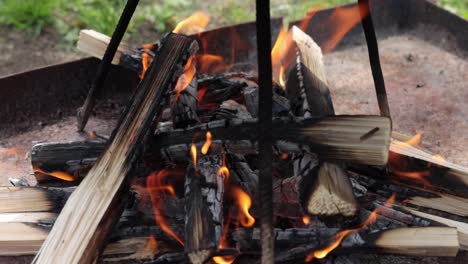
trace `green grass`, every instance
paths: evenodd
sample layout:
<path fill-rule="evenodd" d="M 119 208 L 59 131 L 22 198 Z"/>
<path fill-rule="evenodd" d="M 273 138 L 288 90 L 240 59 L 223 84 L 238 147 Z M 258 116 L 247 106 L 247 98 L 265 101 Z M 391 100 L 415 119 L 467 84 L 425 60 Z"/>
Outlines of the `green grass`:
<path fill-rule="evenodd" d="M 127 0 L 0 0 L 0 26 L 19 31 L 30 31 L 36 35 L 40 33 L 44 27 L 52 26 L 62 35 L 65 46 L 73 46 L 80 28 L 92 28 L 103 33 L 111 35 Z M 254 1 L 246 0 L 206 0 L 202 1 L 184 0 L 141 0 L 129 27 L 128 34 L 137 31 L 141 24 L 150 25 L 154 31 L 159 32 L 170 31 L 177 22 L 197 10 L 203 10 L 211 14 L 210 28 L 218 26 L 251 21 L 255 18 L 255 10 Z M 272 17 L 280 16 L 290 21 L 299 19 L 304 17 L 308 10 L 317 7 L 327 7 L 354 2 L 356 0 L 271 0 Z M 468 19 L 468 0 L 439 0 L 438 3 L 445 8 Z"/>
<path fill-rule="evenodd" d="M 34 0 L 0 0 L 0 24 L 12 27 L 20 31 L 27 30 L 31 31 L 35 34 L 39 34 L 44 26 L 52 24 L 54 20 L 53 13 L 58 6 L 60 0 L 44 0 L 40 1 Z"/>

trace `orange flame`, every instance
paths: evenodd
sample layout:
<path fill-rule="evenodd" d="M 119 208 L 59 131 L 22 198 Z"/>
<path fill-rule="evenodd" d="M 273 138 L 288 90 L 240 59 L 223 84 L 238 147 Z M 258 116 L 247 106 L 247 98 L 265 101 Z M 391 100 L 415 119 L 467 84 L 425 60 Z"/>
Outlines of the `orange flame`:
<path fill-rule="evenodd" d="M 214 74 L 222 72 L 227 70 L 230 66 L 225 63 L 223 58 L 221 56 L 212 54 L 198 54 L 196 57 L 198 67 L 198 71 L 202 74 Z"/>
<path fill-rule="evenodd" d="M 391 170 L 393 174 L 399 177 L 409 179 L 414 181 L 421 182 L 425 186 L 429 187 L 433 185 L 428 181 L 427 177 L 431 175 L 429 168 L 425 168 L 424 170 L 420 171 L 414 171 L 409 168 L 407 158 L 402 155 L 393 152 L 389 152 L 388 166 Z M 411 138 L 405 142 L 393 142 L 401 147 L 416 147 L 420 144 L 422 137 L 422 132 L 419 132 Z"/>
<path fill-rule="evenodd" d="M 285 87 L 285 82 L 284 75 L 286 67 L 294 61 L 295 53 L 293 49 L 291 49 L 292 45 L 292 40 L 289 34 L 287 29 L 283 26 L 282 26 L 279 33 L 271 52 L 272 63 L 273 73 L 274 71 L 273 78 L 275 81 L 280 83 L 283 88 Z"/>
<path fill-rule="evenodd" d="M 188 60 L 184 68 L 183 74 L 179 77 L 175 87 L 176 95 L 176 99 L 177 101 L 179 97 L 181 92 L 191 83 L 196 73 L 196 60 L 193 60 L 194 56 L 191 56 Z"/>
<path fill-rule="evenodd" d="M 305 215 L 302 217 L 303 224 L 304 223 L 306 225 L 310 224 L 311 220 L 309 216 Z"/>
<path fill-rule="evenodd" d="M 166 191 L 170 196 L 175 196 L 174 188 L 169 185 L 163 185 L 163 179 L 170 175 L 174 175 L 175 176 L 179 175 L 183 175 L 181 171 L 175 170 L 162 170 L 157 173 L 150 174 L 147 178 L 147 188 L 150 195 L 156 222 L 166 234 L 178 241 L 182 246 L 184 243 L 178 236 L 170 227 L 167 223 L 165 218 L 159 208 L 158 203 L 161 195 Z"/>
<path fill-rule="evenodd" d="M 364 9 L 366 16 L 369 10 L 364 8 L 366 7 L 355 5 L 357 6 L 345 7 L 340 7 L 335 9 L 335 10 L 329 19 L 330 28 L 334 29 L 331 37 L 325 44 L 322 48 L 325 53 L 331 52 L 346 34 L 348 32 L 358 23 L 361 21 L 359 10 L 360 8 Z"/>
<path fill-rule="evenodd" d="M 33 171 L 36 172 L 51 176 L 66 181 L 75 181 L 75 177 L 72 175 L 66 172 L 56 171 L 50 172 L 46 172 L 37 167 L 33 167 Z"/>
<path fill-rule="evenodd" d="M 201 153 L 205 155 L 207 154 L 212 142 L 212 135 L 210 131 L 207 131 L 206 134 L 206 141 L 204 145 L 202 146 Z"/>
<path fill-rule="evenodd" d="M 229 225 L 231 221 L 232 215 L 232 211 L 230 212 L 228 216 L 224 223 L 222 237 L 221 235 L 220 243 L 218 248 L 221 249 L 226 248 L 230 245 L 228 245 L 227 236 L 229 229 Z M 236 258 L 236 256 L 216 256 L 211 259 L 216 263 L 219 264 L 230 264 L 234 262 Z"/>
<path fill-rule="evenodd" d="M 320 259 L 325 258 L 328 254 L 339 246 L 343 240 L 348 234 L 356 232 L 375 222 L 377 218 L 377 216 L 380 212 L 379 207 L 372 212 L 366 220 L 361 225 L 356 228 L 342 231 L 335 235 L 335 241 L 331 244 L 325 248 L 320 250 L 317 250 L 311 253 L 305 258 L 305 262 L 310 262 L 315 258 Z M 384 204 L 385 207 L 391 207 L 395 200 L 396 196 L 394 193 Z"/>
<path fill-rule="evenodd" d="M 201 32 L 206 28 L 208 24 L 210 19 L 209 15 L 204 12 L 198 11 L 197 11 L 187 18 L 183 20 L 177 24 L 173 31 L 173 33 L 177 33 L 189 35 L 194 34 Z"/>
<path fill-rule="evenodd" d="M 90 131 L 89 134 L 89 139 L 92 140 L 96 138 L 97 136 L 96 132 L 94 131 Z"/>
<path fill-rule="evenodd" d="M 226 157 L 224 153 L 223 152 L 222 161 L 222 166 L 219 168 L 217 172 L 217 176 L 223 176 L 226 178 L 223 180 L 227 181 L 228 180 L 230 176 L 230 172 L 226 165 Z"/>
<path fill-rule="evenodd" d="M 144 51 L 141 55 L 142 63 L 142 71 L 139 76 L 140 79 L 143 79 L 147 70 L 149 66 L 149 55 L 145 52 Z"/>
<path fill-rule="evenodd" d="M 233 186 L 231 188 L 233 196 L 237 198 L 236 202 L 240 210 L 239 220 L 242 226 L 247 227 L 252 227 L 255 223 L 255 219 L 249 212 L 250 207 L 251 209 L 252 202 L 250 196 L 240 188 Z"/>
<path fill-rule="evenodd" d="M 197 165 L 197 151 L 196 146 L 195 144 L 191 144 L 191 146 L 190 150 L 193 163 L 195 169 L 196 171 Z"/>

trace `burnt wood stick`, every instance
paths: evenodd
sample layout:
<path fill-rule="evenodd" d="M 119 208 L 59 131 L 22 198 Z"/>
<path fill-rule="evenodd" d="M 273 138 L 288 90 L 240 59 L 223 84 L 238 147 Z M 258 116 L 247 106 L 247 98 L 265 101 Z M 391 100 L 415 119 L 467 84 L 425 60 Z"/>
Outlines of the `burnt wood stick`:
<path fill-rule="evenodd" d="M 132 173 L 132 169 L 138 159 L 147 140 L 158 122 L 153 122 L 161 115 L 164 105 L 165 98 L 179 76 L 189 57 L 195 53 L 198 47 L 196 42 L 187 37 L 175 34 L 169 34 L 162 42 L 159 52 L 141 83 L 129 107 L 122 116 L 108 147 L 80 185 L 70 197 L 57 220 L 50 234 L 42 246 L 33 263 L 91 263 L 96 261 L 104 247 L 107 236 L 118 217 L 122 211 L 128 189 L 127 181 Z"/>
<path fill-rule="evenodd" d="M 89 91 L 86 99 L 82 107 L 79 108 L 77 114 L 78 127 L 78 131 L 82 131 L 85 127 L 94 105 L 97 93 L 101 90 L 111 65 L 112 61 L 125 32 L 133 14 L 140 0 L 128 0 L 118 22 L 108 46 L 101 61 L 93 83 Z"/>
<path fill-rule="evenodd" d="M 196 112 L 198 105 L 198 101 L 197 97 L 198 93 L 198 85 L 197 78 L 198 77 L 194 76 L 190 83 L 181 91 L 175 91 L 171 99 L 171 111 L 173 123 L 175 128 L 183 128 L 199 123 L 200 121 Z"/>
<path fill-rule="evenodd" d="M 369 59 L 377 97 L 379 106 L 380 112 L 382 116 L 390 117 L 390 111 L 385 85 L 384 79 L 380 63 L 378 44 L 376 35 L 373 23 L 369 4 L 369 0 L 358 0 L 359 11 L 361 17 L 361 21 L 365 36 L 368 49 Z"/>
<path fill-rule="evenodd" d="M 217 175 L 217 171 L 222 165 L 222 158 L 219 156 L 201 156 L 194 165 L 192 162 L 186 173 L 185 184 L 185 209 L 186 213 L 185 220 L 185 250 L 192 264 L 202 264 L 216 251 L 219 245 L 223 228 L 223 207 L 224 179 L 223 175 Z"/>

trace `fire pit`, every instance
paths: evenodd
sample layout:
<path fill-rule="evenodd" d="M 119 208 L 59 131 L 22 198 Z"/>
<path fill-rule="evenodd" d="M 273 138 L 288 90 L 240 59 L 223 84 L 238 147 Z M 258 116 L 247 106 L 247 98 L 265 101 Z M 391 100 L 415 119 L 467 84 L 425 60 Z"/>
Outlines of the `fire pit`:
<path fill-rule="evenodd" d="M 93 236 L 97 242 L 86 245 L 83 255 L 95 255 L 94 245 L 105 246 L 102 261 L 146 261 L 150 263 L 201 263 L 208 261 L 219 263 L 250 263 L 259 259 L 262 245 L 258 219 L 263 210 L 258 198 L 259 160 L 256 131 L 259 92 L 256 65 L 255 23 L 249 23 L 197 34 L 191 39 L 173 33 L 156 45 L 147 45 L 135 52 L 122 47 L 120 65 L 113 67 L 84 133 L 76 132 L 75 110 L 83 101 L 99 60 L 86 59 L 11 76 L 0 80 L 5 104 L 0 113 L 6 117 L 0 125 L 2 144 L 0 159 L 3 185 L 8 185 L 7 177 L 17 178 L 13 182 L 17 187 L 0 188 L 0 196 L 9 202 L 0 207 L 2 256 L 36 255 L 60 212 L 71 221 L 88 221 L 72 215 L 90 210 L 103 219 Z M 275 261 L 279 263 L 295 263 L 325 258 L 335 262 L 363 263 L 366 253 L 390 253 L 414 256 L 448 256 L 463 259 L 468 245 L 467 170 L 416 147 L 420 138 L 394 133 L 390 144 L 390 130 L 408 132 L 423 129 L 429 136 L 425 147 L 466 166 L 464 134 L 468 125 L 463 116 L 463 78 L 466 74 L 466 22 L 424 1 L 371 1 L 371 10 L 380 40 L 381 57 L 393 120 L 379 116 L 363 35 L 356 5 L 314 12 L 288 30 L 282 28 L 280 19 L 272 20 L 273 50 L 273 137 L 273 185 Z M 65 244 L 78 244 L 89 229 L 67 233 L 67 226 L 62 226 Z M 96 200 L 112 189 L 116 196 L 105 198 L 109 203 L 97 206 Z M 133 105 L 118 122 L 122 106 L 130 100 Z M 88 179 L 100 169 L 104 172 L 96 183 Z M 158 63 L 144 71 L 148 56 Z M 131 171 L 132 180 L 114 177 Z M 93 32 L 82 37 L 102 41 Z M 67 200 L 77 206 L 62 210 Z M 427 36 L 427 28 L 439 33 Z M 444 125 L 457 127 L 448 133 Z M 113 219 L 119 219 L 109 234 Z"/>

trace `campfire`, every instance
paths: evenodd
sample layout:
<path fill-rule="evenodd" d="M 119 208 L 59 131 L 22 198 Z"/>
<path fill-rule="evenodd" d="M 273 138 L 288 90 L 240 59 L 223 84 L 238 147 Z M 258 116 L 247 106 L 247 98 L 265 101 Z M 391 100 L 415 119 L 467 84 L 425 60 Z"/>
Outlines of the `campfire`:
<path fill-rule="evenodd" d="M 281 19 L 265 20 L 272 24 L 263 29 L 260 21 L 208 31 L 209 15 L 198 12 L 180 22 L 174 30 L 155 42 L 133 49 L 115 42 L 115 36 L 109 37 L 93 30 L 82 30 L 77 46 L 83 52 L 103 59 L 96 80 L 78 114 L 78 126 L 82 140 L 67 140 L 34 144 L 29 153 L 36 186 L 23 177 L 10 180 L 15 187 L 0 187 L 0 197 L 9 202 L 0 204 L 0 255 L 5 256 L 35 255 L 34 263 L 142 262 L 149 263 L 255 263 L 299 263 L 340 256 L 343 263 L 353 263 L 346 255 L 367 252 L 416 256 L 455 256 L 462 250 L 468 250 L 467 169 L 426 151 L 420 145 L 422 133 L 412 137 L 392 131 L 392 123 L 368 1 L 324 11 L 311 10 L 301 22 L 283 25 Z M 330 92 L 331 81 L 325 69 L 323 54 L 333 52 L 346 34 L 362 24 L 367 42 L 380 115 L 335 114 L 334 98 Z M 97 132 L 87 128 L 97 124 L 86 124 L 103 86 L 106 60 L 126 69 L 138 86 L 128 88 L 127 107 L 122 111 L 115 109 L 110 128 Z M 16 167 L 2 161 L 26 155 L 15 148 L 0 148 L 0 169 L 14 171 Z M 330 28 L 326 38 L 316 41 L 309 32 L 317 16 Z M 274 41 L 265 43 L 272 66 L 265 70 L 265 49 L 255 43 L 271 33 Z M 255 33 L 265 29 L 266 35 Z"/>

